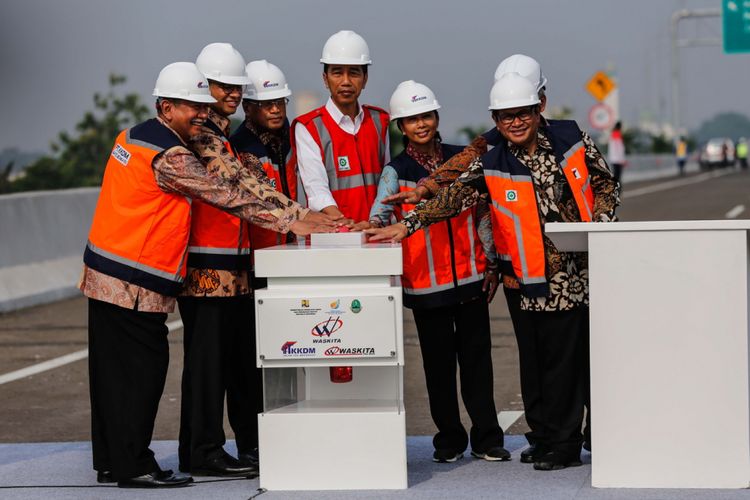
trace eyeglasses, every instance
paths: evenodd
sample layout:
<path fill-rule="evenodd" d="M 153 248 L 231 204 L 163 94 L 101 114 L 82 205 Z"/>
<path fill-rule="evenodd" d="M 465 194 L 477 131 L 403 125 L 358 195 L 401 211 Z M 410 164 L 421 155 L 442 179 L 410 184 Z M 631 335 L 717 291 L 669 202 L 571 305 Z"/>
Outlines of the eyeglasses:
<path fill-rule="evenodd" d="M 209 80 L 209 83 L 214 85 L 218 87 L 223 93 L 228 95 L 236 92 L 243 93 L 243 85 L 233 84 L 228 84 L 220 82 L 213 80 Z"/>
<path fill-rule="evenodd" d="M 286 98 L 281 98 L 272 100 L 262 101 L 250 100 L 251 103 L 256 106 L 263 109 L 270 109 L 274 107 L 280 108 L 284 107 L 289 103 L 289 99 L 285 97 Z"/>
<path fill-rule="evenodd" d="M 501 111 L 496 112 L 496 120 L 502 124 L 507 126 L 515 122 L 516 118 L 520 119 L 523 122 L 528 122 L 535 113 L 537 109 L 537 105 L 533 105 L 522 109 L 514 113 L 505 112 Z"/>

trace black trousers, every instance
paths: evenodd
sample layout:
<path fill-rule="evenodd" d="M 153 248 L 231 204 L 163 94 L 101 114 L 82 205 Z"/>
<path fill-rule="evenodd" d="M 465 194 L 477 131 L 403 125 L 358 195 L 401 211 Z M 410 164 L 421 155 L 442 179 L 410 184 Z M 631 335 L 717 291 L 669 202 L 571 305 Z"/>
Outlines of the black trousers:
<path fill-rule="evenodd" d="M 413 309 L 422 354 L 431 415 L 438 431 L 433 440 L 435 449 L 445 449 L 461 452 L 465 450 L 470 440 L 473 451 L 482 452 L 496 446 L 502 446 L 504 441 L 503 432 L 499 425 L 494 402 L 489 312 L 486 299 L 482 297 L 467 303 L 431 309 Z M 460 367 L 461 396 L 472 423 L 469 437 L 460 421 L 456 379 L 456 362 Z"/>
<path fill-rule="evenodd" d="M 111 471 L 116 480 L 131 478 L 159 470 L 154 454 L 149 448 L 159 403 L 164 387 L 169 361 L 168 330 L 165 324 L 168 314 L 134 311 L 89 298 L 89 368 L 92 432 L 93 468 L 98 471 Z"/>
<path fill-rule="evenodd" d="M 518 344 L 521 388 L 525 411 L 525 417 L 530 428 L 526 436 L 530 443 L 540 443 L 558 451 L 574 454 L 579 453 L 583 438 L 581 431 L 584 409 L 589 403 L 589 307 L 582 307 L 571 311 L 555 312 L 538 312 L 524 311 L 520 309 L 521 293 L 517 290 L 504 288 Z"/>
<path fill-rule="evenodd" d="M 258 427 L 257 414 L 262 411 L 262 371 L 256 367 L 254 305 L 252 296 L 207 298 L 201 297 L 179 297 L 178 304 L 184 327 L 184 356 L 179 443 L 179 460 L 182 471 L 201 467 L 205 461 L 224 453 L 225 436 L 223 424 L 225 394 L 229 422 L 234 432 L 238 451 L 245 454 L 258 446 Z"/>

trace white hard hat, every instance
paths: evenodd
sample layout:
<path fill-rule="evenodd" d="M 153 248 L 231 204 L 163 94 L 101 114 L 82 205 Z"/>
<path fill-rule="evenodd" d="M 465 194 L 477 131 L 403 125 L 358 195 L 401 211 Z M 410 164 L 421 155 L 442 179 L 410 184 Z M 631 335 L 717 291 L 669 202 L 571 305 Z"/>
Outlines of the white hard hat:
<path fill-rule="evenodd" d="M 536 88 L 539 92 L 547 83 L 547 79 L 542 72 L 540 64 L 534 59 L 528 56 L 521 54 L 515 54 L 503 60 L 497 67 L 494 77 L 496 81 L 506 73 L 517 73 L 530 81 Z"/>
<path fill-rule="evenodd" d="M 490 93 L 490 105 L 488 109 L 493 110 L 499 110 L 534 105 L 540 103 L 538 92 L 532 83 L 527 79 L 517 73 L 506 73 L 497 80 L 493 86 Z"/>
<path fill-rule="evenodd" d="M 440 105 L 436 98 L 435 94 L 425 85 L 416 82 L 412 80 L 408 80 L 400 83 L 393 93 L 390 99 L 390 116 L 391 120 L 402 118 L 440 109 Z"/>
<path fill-rule="evenodd" d="M 323 48 L 322 55 L 320 62 L 326 64 L 359 65 L 368 65 L 372 64 L 370 56 L 369 48 L 365 40 L 361 36 L 354 32 L 349 30 L 342 30 L 329 37 Z"/>
<path fill-rule="evenodd" d="M 250 82 L 245 72 L 245 61 L 241 54 L 229 43 L 211 43 L 203 48 L 196 60 L 196 64 L 200 70 L 205 76 L 208 79 L 227 84 L 236 85 L 245 85 Z"/>
<path fill-rule="evenodd" d="M 246 72 L 250 81 L 249 85 L 246 86 L 243 94 L 243 98 L 257 100 L 271 100 L 289 96 L 293 93 L 289 90 L 284 74 L 276 65 L 269 63 L 265 60 L 257 60 L 249 63 L 246 67 Z"/>
<path fill-rule="evenodd" d="M 209 86 L 207 80 L 194 63 L 188 62 L 175 62 L 164 67 L 159 74 L 152 95 L 157 97 L 174 98 L 195 102 L 204 103 L 213 103 L 218 102 L 210 95 Z"/>

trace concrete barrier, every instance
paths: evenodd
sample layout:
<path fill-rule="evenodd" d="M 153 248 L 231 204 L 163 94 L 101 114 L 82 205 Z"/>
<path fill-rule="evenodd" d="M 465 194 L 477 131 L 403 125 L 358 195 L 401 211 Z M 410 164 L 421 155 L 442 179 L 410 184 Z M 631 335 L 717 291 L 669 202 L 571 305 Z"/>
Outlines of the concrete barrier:
<path fill-rule="evenodd" d="M 627 158 L 628 163 L 622 174 L 622 180 L 623 184 L 634 182 L 643 181 L 675 176 L 679 174 L 675 156 L 671 154 L 639 154 L 637 155 L 628 155 Z M 691 160 L 687 163 L 685 171 L 688 173 L 699 171 L 698 163 Z"/>
<path fill-rule="evenodd" d="M 0 313 L 53 301 L 72 296 L 77 293 L 75 286 L 81 270 L 83 251 L 100 188 L 77 188 L 64 190 L 31 192 L 0 196 Z"/>
<path fill-rule="evenodd" d="M 75 189 L 22 193 L 0 196 L 0 313 L 71 297 L 78 293 L 75 287 L 81 270 L 83 251 L 100 188 L 77 188 Z M 623 183 L 673 176 L 678 173 L 673 155 L 633 155 L 628 157 L 629 163 L 623 173 Z M 698 170 L 697 164 L 689 163 L 687 171 Z"/>

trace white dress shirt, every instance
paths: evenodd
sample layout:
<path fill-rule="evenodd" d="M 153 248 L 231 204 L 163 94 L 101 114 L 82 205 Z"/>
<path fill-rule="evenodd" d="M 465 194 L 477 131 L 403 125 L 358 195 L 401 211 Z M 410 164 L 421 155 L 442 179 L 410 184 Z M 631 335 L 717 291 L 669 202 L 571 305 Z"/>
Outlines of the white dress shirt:
<path fill-rule="evenodd" d="M 295 139 L 297 158 L 298 172 L 304 186 L 308 207 L 317 211 L 329 206 L 337 206 L 330 190 L 327 172 L 322 157 L 320 148 L 304 125 L 297 122 L 295 129 Z M 345 132 L 354 135 L 358 132 L 364 118 L 364 109 L 359 105 L 359 112 L 353 120 L 348 116 L 343 114 L 329 97 L 325 105 L 327 111 L 339 127 Z M 384 166 L 390 161 L 389 144 L 389 139 L 386 133 Z"/>

